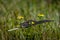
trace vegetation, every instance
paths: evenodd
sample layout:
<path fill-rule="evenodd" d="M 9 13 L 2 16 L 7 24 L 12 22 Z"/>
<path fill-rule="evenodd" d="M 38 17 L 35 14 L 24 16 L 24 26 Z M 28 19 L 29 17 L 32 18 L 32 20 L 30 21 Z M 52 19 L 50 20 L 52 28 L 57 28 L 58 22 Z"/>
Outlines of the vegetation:
<path fill-rule="evenodd" d="M 50 0 L 0 0 L 0 40 L 60 40 L 60 26 L 58 25 L 60 25 L 59 21 L 60 15 L 60 1 L 58 0 L 52 0 L 54 1 Z M 35 26 L 32 26 L 28 28 L 20 28 L 20 22 L 21 23 L 28 20 L 32 20 L 30 19 L 35 20 L 46 20 L 47 19 L 52 20 L 53 18 L 54 22 L 40 24 Z M 18 30 L 10 31 L 7 30 L 12 29 L 14 28 L 19 28 Z"/>

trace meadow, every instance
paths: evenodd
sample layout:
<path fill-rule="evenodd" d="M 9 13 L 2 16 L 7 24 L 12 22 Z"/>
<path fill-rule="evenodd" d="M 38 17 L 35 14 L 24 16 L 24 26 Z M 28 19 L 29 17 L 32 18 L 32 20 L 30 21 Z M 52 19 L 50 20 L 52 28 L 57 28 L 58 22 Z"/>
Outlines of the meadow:
<path fill-rule="evenodd" d="M 60 40 L 60 25 L 59 21 L 60 23 L 59 17 L 60 19 L 60 11 L 59 13 L 60 9 L 60 3 L 58 0 L 56 4 L 56 2 L 52 2 L 52 4 L 50 1 L 44 0 L 0 0 L 0 40 Z M 20 23 L 24 23 L 23 22 L 28 20 L 54 20 L 54 22 L 45 23 L 36 25 L 34 26 L 32 26 L 28 28 L 20 28 L 20 27 Z M 12 29 L 14 28 L 19 28 L 18 30 L 10 31 L 7 30 Z"/>

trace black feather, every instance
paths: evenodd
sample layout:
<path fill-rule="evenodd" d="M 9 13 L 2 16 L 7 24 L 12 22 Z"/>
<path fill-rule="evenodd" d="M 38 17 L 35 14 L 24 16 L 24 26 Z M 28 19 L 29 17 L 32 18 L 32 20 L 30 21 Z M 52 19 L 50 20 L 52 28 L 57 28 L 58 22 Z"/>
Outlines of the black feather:
<path fill-rule="evenodd" d="M 36 24 L 40 24 L 48 22 L 53 22 L 55 20 L 40 20 L 42 21 L 37 21 Z"/>

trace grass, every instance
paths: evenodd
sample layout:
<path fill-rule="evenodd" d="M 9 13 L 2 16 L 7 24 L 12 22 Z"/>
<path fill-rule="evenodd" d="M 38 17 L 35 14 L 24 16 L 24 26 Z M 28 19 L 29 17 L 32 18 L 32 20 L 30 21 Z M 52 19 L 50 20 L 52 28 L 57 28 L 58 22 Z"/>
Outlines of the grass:
<path fill-rule="evenodd" d="M 42 0 L 41 2 L 36 0 L 31 1 L 33 0 L 0 0 L 0 40 L 60 40 L 60 33 L 59 20 L 59 15 L 58 11 L 59 9 L 58 8 L 60 5 L 58 5 L 50 4 L 48 7 L 48 3 L 47 5 L 46 1 Z M 17 27 L 18 28 L 21 26 L 19 24 L 27 20 L 31 20 L 31 19 L 35 20 L 39 20 L 52 19 L 50 20 L 54 19 L 54 22 L 41 24 L 40 25 L 32 26 L 28 28 L 20 28 L 20 29 L 8 32 L 9 29 L 16 28 Z M 44 15 L 43 17 L 38 17 L 37 15 L 41 13 L 45 14 Z M 23 19 L 17 19 L 18 16 L 22 16 L 25 18 Z"/>

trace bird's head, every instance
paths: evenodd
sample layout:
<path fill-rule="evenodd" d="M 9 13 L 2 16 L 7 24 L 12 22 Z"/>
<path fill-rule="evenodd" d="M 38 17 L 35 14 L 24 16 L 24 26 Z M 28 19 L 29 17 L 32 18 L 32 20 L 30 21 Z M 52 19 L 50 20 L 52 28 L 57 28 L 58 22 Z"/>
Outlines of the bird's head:
<path fill-rule="evenodd" d="M 29 20 L 27 21 L 22 23 L 19 25 L 23 28 L 26 28 L 31 26 L 35 24 L 35 21 L 31 20 Z"/>

